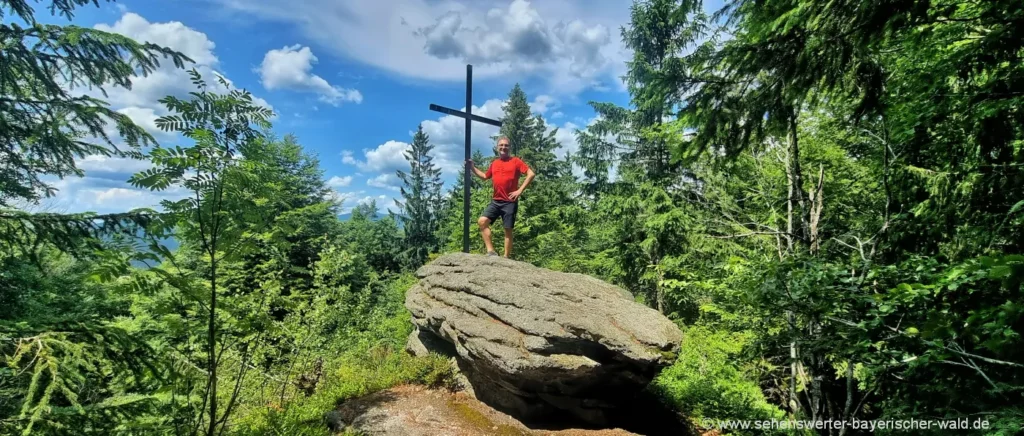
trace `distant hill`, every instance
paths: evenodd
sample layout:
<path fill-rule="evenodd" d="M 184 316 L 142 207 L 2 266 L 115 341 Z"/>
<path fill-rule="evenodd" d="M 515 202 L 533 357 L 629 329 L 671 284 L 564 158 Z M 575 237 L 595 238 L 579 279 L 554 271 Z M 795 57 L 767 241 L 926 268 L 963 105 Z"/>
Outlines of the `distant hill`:
<path fill-rule="evenodd" d="M 337 215 L 338 219 L 341 221 L 347 221 L 351 219 L 352 215 L 352 213 L 343 213 L 345 214 L 341 214 Z M 387 211 L 383 211 L 385 212 L 378 213 L 376 217 L 372 219 L 374 220 L 374 221 L 382 219 L 388 216 L 388 215 Z"/>
<path fill-rule="evenodd" d="M 169 237 L 164 239 L 159 242 L 172 252 L 175 251 L 180 247 L 180 243 L 177 239 L 173 237 Z M 352 213 L 344 213 L 337 216 L 340 221 L 347 221 L 351 219 Z M 382 213 L 377 216 L 374 220 L 378 220 L 382 218 L 387 216 L 387 213 Z M 137 262 L 132 262 L 138 267 L 144 267 L 144 265 Z M 399 226 L 401 229 L 401 223 L 399 222 Z"/>

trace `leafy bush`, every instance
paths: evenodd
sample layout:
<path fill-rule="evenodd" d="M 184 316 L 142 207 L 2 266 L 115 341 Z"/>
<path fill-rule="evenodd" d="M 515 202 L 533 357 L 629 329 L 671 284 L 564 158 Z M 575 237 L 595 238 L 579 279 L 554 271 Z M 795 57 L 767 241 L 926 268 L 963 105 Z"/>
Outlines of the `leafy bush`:
<path fill-rule="evenodd" d="M 743 347 L 750 342 L 752 334 L 748 332 L 738 333 L 711 330 L 705 327 L 695 326 L 684 330 L 684 344 L 675 363 L 661 372 L 652 384 L 652 389 L 669 404 L 687 416 L 698 426 L 702 420 L 758 420 L 785 419 L 785 412 L 767 402 L 758 385 L 735 364 Z"/>
<path fill-rule="evenodd" d="M 282 403 L 271 403 L 255 409 L 238 421 L 237 433 L 243 435 L 320 435 L 329 434 L 323 415 L 349 399 L 359 397 L 405 383 L 413 383 L 437 386 L 450 384 L 452 368 L 448 360 L 440 356 L 432 356 L 428 358 L 414 358 L 404 351 L 404 342 L 401 347 L 385 339 L 381 341 L 381 345 L 371 345 L 372 341 L 361 341 L 362 345 L 346 351 L 328 364 L 323 386 L 307 397 L 300 396 L 291 398 Z M 403 332 L 396 330 L 387 332 L 399 337 Z M 393 321 L 400 321 L 404 316 L 393 317 Z M 407 323 L 395 322 L 387 324 L 394 326 Z"/>

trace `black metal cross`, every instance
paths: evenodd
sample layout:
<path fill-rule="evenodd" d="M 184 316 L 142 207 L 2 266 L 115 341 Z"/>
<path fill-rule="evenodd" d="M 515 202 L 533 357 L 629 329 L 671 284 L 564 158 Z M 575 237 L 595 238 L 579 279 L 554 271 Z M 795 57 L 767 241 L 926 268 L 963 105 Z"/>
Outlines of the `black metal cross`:
<path fill-rule="evenodd" d="M 466 111 L 464 112 L 441 106 L 434 104 L 429 104 L 429 109 L 465 119 L 465 159 L 469 160 L 471 156 L 471 122 L 475 121 L 499 127 L 502 127 L 502 122 L 472 114 L 472 65 L 466 65 Z M 473 174 L 468 162 L 465 167 L 464 188 L 464 215 L 463 252 L 469 253 L 470 200 L 471 192 L 470 188 Z"/>

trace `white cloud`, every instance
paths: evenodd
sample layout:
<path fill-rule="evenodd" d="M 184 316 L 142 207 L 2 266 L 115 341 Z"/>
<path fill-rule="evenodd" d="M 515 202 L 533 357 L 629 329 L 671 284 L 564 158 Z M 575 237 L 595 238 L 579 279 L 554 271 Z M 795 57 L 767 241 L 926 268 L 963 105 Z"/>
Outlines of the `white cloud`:
<path fill-rule="evenodd" d="M 394 140 L 390 140 L 373 149 L 363 149 L 364 160 L 359 160 L 355 159 L 350 151 L 343 151 L 343 163 L 357 166 L 361 170 L 370 172 L 393 171 L 401 169 L 406 170 L 410 167 L 404 156 L 404 152 L 410 148 L 410 144 Z"/>
<path fill-rule="evenodd" d="M 445 174 L 452 176 L 457 172 L 462 170 L 465 151 L 465 119 L 454 116 L 445 115 L 435 120 L 425 120 L 421 123 L 424 131 L 429 137 L 430 141 L 434 146 L 435 161 Z M 471 133 L 471 150 L 479 150 L 486 156 L 493 155 L 494 137 L 500 132 L 498 127 L 473 122 Z M 500 119 L 504 117 L 503 100 L 492 99 L 479 106 L 473 106 L 472 113 L 492 119 Z M 460 111 L 465 111 L 466 107 L 461 107 Z"/>
<path fill-rule="evenodd" d="M 357 162 L 354 158 L 352 152 L 348 150 L 344 150 L 341 152 L 342 156 L 342 162 L 346 164 L 355 165 L 357 164 Z"/>
<path fill-rule="evenodd" d="M 114 157 L 99 155 L 90 155 L 76 161 L 76 166 L 84 171 L 87 177 L 107 173 L 130 175 L 151 168 L 152 166 L 151 162 L 147 160 Z"/>
<path fill-rule="evenodd" d="M 577 19 L 548 24 L 540 13 L 528 0 L 513 0 L 506 9 L 494 8 L 488 10 L 482 23 L 470 23 L 471 17 L 464 22 L 464 13 L 449 10 L 432 24 L 418 28 L 414 34 L 423 38 L 426 52 L 441 59 L 455 58 L 474 64 L 501 64 L 514 63 L 522 65 L 536 66 L 562 59 L 567 60 L 571 71 L 577 74 L 591 73 L 604 67 L 606 60 L 600 49 L 611 42 L 609 29 L 601 24 L 588 25 Z"/>
<path fill-rule="evenodd" d="M 533 113 L 544 115 L 549 109 L 559 106 L 556 100 L 552 97 L 548 95 L 539 95 L 533 100 L 535 101 L 529 103 L 530 108 Z"/>
<path fill-rule="evenodd" d="M 104 190 L 86 190 L 95 193 L 95 203 L 100 204 L 116 203 L 121 204 L 137 204 L 137 207 L 143 207 L 147 205 L 145 199 L 149 193 L 133 189 L 119 188 L 111 188 Z"/>
<path fill-rule="evenodd" d="M 113 168 L 112 172 L 95 177 L 90 176 L 88 169 L 86 177 L 71 177 L 55 181 L 51 184 L 59 191 L 55 197 L 41 201 L 41 207 L 48 210 L 68 213 L 90 211 L 101 213 L 125 212 L 132 209 L 144 207 L 159 209 L 161 200 L 178 200 L 189 194 L 182 188 L 177 186 L 161 191 L 150 191 L 133 187 L 125 182 L 130 168 Z M 115 171 L 124 171 L 120 174 L 125 178 L 111 177 Z"/>
<path fill-rule="evenodd" d="M 522 0 L 515 0 L 509 6 L 507 12 L 497 8 L 488 10 L 486 27 L 469 28 L 463 25 L 463 13 L 451 11 L 438 18 L 434 24 L 417 29 L 416 34 L 424 39 L 426 52 L 442 59 L 452 57 L 464 59 L 472 63 L 501 63 L 510 61 L 541 62 L 549 60 L 555 53 L 552 31 L 544 22 L 539 13 L 530 6 L 529 2 Z"/>
<path fill-rule="evenodd" d="M 434 161 L 442 170 L 443 177 L 450 181 L 464 168 L 463 164 L 465 151 L 465 120 L 448 114 L 435 119 L 424 120 L 421 124 L 431 143 L 434 147 Z M 473 122 L 471 134 L 471 151 L 479 151 L 485 156 L 493 156 L 494 138 L 501 130 L 497 127 Z M 501 119 L 505 116 L 503 106 L 506 100 L 492 99 L 479 106 L 473 106 L 472 113 L 494 119 Z M 577 125 L 567 122 L 555 137 L 564 144 L 565 150 L 572 151 L 576 149 L 575 136 L 570 134 Z M 555 100 L 547 95 L 540 95 L 531 104 L 531 110 L 536 114 L 555 106 Z M 565 155 L 565 151 L 557 151 L 560 157 Z M 466 111 L 463 106 L 460 111 Z"/>
<path fill-rule="evenodd" d="M 451 183 L 464 168 L 465 120 L 456 116 L 445 115 L 432 119 L 423 120 L 420 124 L 433 146 L 434 163 L 442 170 L 442 178 L 447 183 Z M 396 190 L 397 178 L 393 175 L 395 170 L 408 170 L 409 166 L 403 154 L 411 146 L 407 143 L 395 140 L 390 140 L 373 149 L 362 149 L 362 159 L 357 159 L 351 151 L 342 151 L 342 162 L 357 167 L 361 170 L 374 173 L 383 173 L 367 181 L 367 186 Z M 500 128 L 480 123 L 473 123 L 471 135 L 471 152 L 478 151 L 485 156 L 493 156 L 494 138 L 499 134 Z M 549 123 L 548 130 L 559 127 L 556 140 L 563 145 L 555 151 L 560 158 L 578 149 L 574 131 L 579 126 L 571 122 L 564 122 L 560 127 Z M 490 99 L 479 106 L 473 105 L 472 113 L 485 117 L 495 119 L 503 119 L 505 99 Z M 530 103 L 532 112 L 537 114 L 558 106 L 557 101 L 551 96 L 541 94 Z M 460 107 L 459 111 L 465 111 L 466 107 Z"/>
<path fill-rule="evenodd" d="M 153 23 L 136 13 L 123 11 L 121 17 L 113 24 L 100 23 L 94 27 L 99 30 L 121 34 L 141 42 L 147 42 L 170 48 L 183 53 L 195 62 L 184 69 L 176 68 L 169 59 L 160 58 L 160 67 L 145 76 L 136 76 L 131 79 L 131 90 L 107 84 L 105 97 L 98 89 L 76 89 L 72 92 L 96 96 L 108 102 L 111 108 L 130 117 L 135 123 L 149 132 L 162 144 L 179 138 L 176 134 L 159 131 L 154 121 L 168 112 L 158 100 L 168 95 L 184 98 L 194 89 L 188 73 L 188 68 L 194 68 L 201 73 L 213 91 L 222 92 L 227 90 L 215 80 L 220 61 L 214 51 L 217 45 L 205 34 L 176 21 Z M 126 181 L 132 174 L 150 167 L 150 162 L 93 155 L 78 159 L 77 163 L 85 172 L 85 177 L 79 178 L 70 177 L 53 183 L 58 192 L 56 196 L 46 201 L 49 207 L 68 212 L 94 211 L 99 212 L 117 212 L 136 207 L 157 207 L 161 199 L 176 199 L 186 194 L 179 188 L 172 188 L 164 191 L 154 192 L 129 186 Z M 114 142 L 121 142 L 111 124 L 105 127 Z M 254 95 L 254 101 L 258 104 L 272 109 L 269 103 Z"/>
<path fill-rule="evenodd" d="M 380 214 L 386 214 L 388 210 L 398 212 L 397 203 L 393 200 L 384 195 L 365 195 L 365 191 L 342 192 L 338 191 L 334 191 L 331 195 L 340 203 L 340 213 L 345 214 L 350 213 L 356 206 L 369 204 L 371 201 L 375 201 Z"/>
<path fill-rule="evenodd" d="M 341 177 L 337 176 L 333 176 L 327 181 L 327 185 L 336 188 L 349 186 L 353 178 L 352 176 L 347 176 Z"/>
<path fill-rule="evenodd" d="M 630 4 L 621 2 L 596 4 L 591 0 L 553 1 L 533 1 L 517 0 L 502 5 L 493 1 L 463 2 L 428 0 L 392 0 L 388 2 L 355 0 L 310 0 L 299 2 L 282 2 L 275 0 L 214 0 L 234 12 L 241 12 L 280 23 L 290 23 L 318 44 L 338 55 L 407 78 L 450 81 L 464 81 L 466 63 L 474 64 L 474 78 L 481 80 L 498 78 L 507 81 L 537 78 L 548 84 L 551 92 L 573 94 L 589 87 L 606 87 L 611 83 L 621 83 L 622 62 L 628 57 L 622 48 L 617 29 L 628 21 Z"/>
<path fill-rule="evenodd" d="M 96 24 L 95 29 L 121 34 L 142 42 L 148 42 L 173 49 L 181 52 L 193 60 L 195 64 L 187 64 L 185 69 L 176 68 L 168 59 L 160 59 L 161 66 L 147 76 L 137 76 L 133 78 L 131 89 L 111 87 L 107 90 L 109 95 L 106 99 L 113 107 L 130 116 L 141 125 L 152 124 L 154 117 L 166 114 L 164 107 L 158 100 L 168 95 L 187 97 L 188 93 L 194 90 L 187 70 L 194 67 L 204 78 L 213 90 L 221 92 L 226 91 L 216 80 L 216 75 L 223 75 L 215 70 L 220 62 L 214 51 L 216 44 L 204 33 L 193 29 L 177 21 L 153 23 L 133 12 L 126 12 L 113 24 Z M 260 97 L 253 97 L 257 103 L 272 109 L 271 105 Z"/>
<path fill-rule="evenodd" d="M 556 134 L 556 138 L 562 145 L 565 151 L 556 150 L 556 154 L 561 157 L 566 155 L 566 153 L 575 153 L 578 149 L 578 143 L 576 137 L 576 130 L 584 130 L 594 124 L 601 119 L 600 115 L 596 115 L 588 119 L 577 118 L 584 125 L 579 125 L 573 122 L 568 121 L 562 124 Z M 612 142 L 616 142 L 614 135 L 605 135 L 605 139 Z"/>
<path fill-rule="evenodd" d="M 304 47 L 297 44 L 279 49 L 269 50 L 265 55 L 261 65 L 256 71 L 260 74 L 261 82 L 267 90 L 282 89 L 289 89 L 317 93 L 321 101 L 337 106 L 344 102 L 362 103 L 363 95 L 357 90 L 333 86 L 320 76 L 311 74 L 312 67 L 318 60 L 309 47 Z"/>
<path fill-rule="evenodd" d="M 158 116 L 155 109 L 151 107 L 142 107 L 132 106 L 119 109 L 118 112 L 128 116 L 135 124 L 144 129 L 159 140 L 174 138 L 174 134 L 163 131 L 157 127 L 156 122 Z"/>
<path fill-rule="evenodd" d="M 567 122 L 560 126 L 559 126 L 555 136 L 556 141 L 560 144 L 560 147 L 555 150 L 555 154 L 561 159 L 569 154 L 574 153 L 578 150 L 578 144 L 575 131 L 580 127 L 571 122 Z"/>
<path fill-rule="evenodd" d="M 405 158 L 404 153 L 411 148 L 410 144 L 403 142 L 390 140 L 385 143 L 372 150 L 366 150 L 364 154 L 366 159 L 365 164 L 360 166 L 361 169 L 369 171 L 394 170 L 399 169 L 408 168 L 408 162 Z"/>
<path fill-rule="evenodd" d="M 389 210 L 393 212 L 398 212 L 397 204 L 394 199 L 390 199 L 384 195 L 379 195 L 377 196 L 366 196 L 356 202 L 357 205 L 368 205 L 372 202 L 376 201 L 376 206 L 380 214 L 386 214 Z"/>
<path fill-rule="evenodd" d="M 585 121 L 585 127 L 582 127 L 573 122 L 568 121 L 559 126 L 550 124 L 545 120 L 546 126 L 549 132 L 557 127 L 557 131 L 555 134 L 555 141 L 561 145 L 553 151 L 559 159 L 564 159 L 567 155 L 572 154 L 577 152 L 579 148 L 576 132 L 576 130 L 582 130 L 598 121 L 600 116 L 595 116 Z M 573 173 L 578 177 L 584 176 L 581 168 L 573 164 Z M 614 137 L 608 136 L 604 138 L 610 141 L 614 141 Z M 577 121 L 584 121 L 583 119 L 577 119 Z"/>
<path fill-rule="evenodd" d="M 343 213 L 349 213 L 355 204 L 355 200 L 364 191 L 354 192 L 343 192 L 335 190 L 329 193 L 330 199 L 335 201 L 339 204 L 340 212 Z"/>
<path fill-rule="evenodd" d="M 533 74 L 548 78 L 552 92 L 575 93 L 583 89 L 602 86 L 602 79 L 613 79 L 607 75 L 614 62 L 621 61 L 613 43 L 611 27 L 601 23 L 585 22 L 573 15 L 553 15 L 548 11 L 541 11 L 536 7 L 553 2 L 537 2 L 533 4 L 526 0 L 514 0 L 505 8 L 491 8 L 482 19 L 474 16 L 473 12 L 450 11 L 439 17 L 431 24 L 418 28 L 414 34 L 423 38 L 425 52 L 441 59 L 455 59 L 472 64 L 509 66 L 511 72 L 518 75 Z"/>
<path fill-rule="evenodd" d="M 212 53 L 216 45 L 203 33 L 192 29 L 177 21 L 162 23 L 151 23 L 136 13 L 127 12 L 113 25 L 99 24 L 94 27 L 100 30 L 118 33 L 132 38 L 140 42 L 151 42 L 156 44 L 173 48 L 189 57 L 198 64 L 212 66 L 218 64 L 218 58 Z"/>
<path fill-rule="evenodd" d="M 392 190 L 399 191 L 399 186 L 400 181 L 396 175 L 387 173 L 384 173 L 366 181 L 367 186 Z"/>

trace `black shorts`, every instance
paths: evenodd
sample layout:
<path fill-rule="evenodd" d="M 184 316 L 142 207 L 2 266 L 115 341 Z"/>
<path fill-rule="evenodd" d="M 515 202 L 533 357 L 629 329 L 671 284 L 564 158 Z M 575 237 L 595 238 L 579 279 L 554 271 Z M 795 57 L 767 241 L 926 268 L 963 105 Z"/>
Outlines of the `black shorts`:
<path fill-rule="evenodd" d="M 513 228 L 517 212 L 518 206 L 518 202 L 509 202 L 497 200 L 492 200 L 488 206 L 485 209 L 482 215 L 487 218 L 493 223 L 497 217 L 501 216 L 504 228 L 510 229 Z"/>

